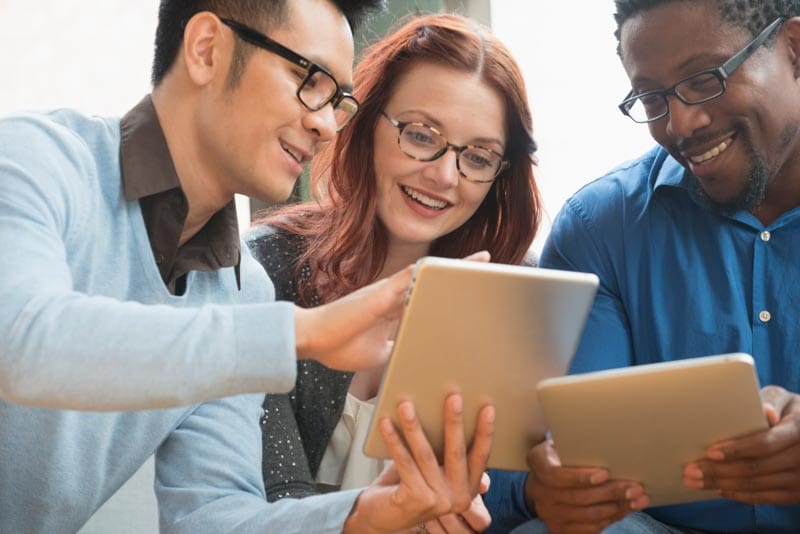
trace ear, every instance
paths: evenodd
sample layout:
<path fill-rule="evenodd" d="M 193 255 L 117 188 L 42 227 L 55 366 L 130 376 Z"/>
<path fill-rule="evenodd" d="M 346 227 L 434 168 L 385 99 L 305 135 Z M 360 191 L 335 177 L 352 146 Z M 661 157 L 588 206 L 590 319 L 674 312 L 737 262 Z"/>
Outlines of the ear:
<path fill-rule="evenodd" d="M 190 19 L 185 28 L 181 53 L 184 61 L 189 78 L 197 85 L 206 85 L 221 76 L 226 77 L 234 44 L 230 32 L 225 32 L 221 21 L 211 12 L 205 11 L 197 14 Z"/>
<path fill-rule="evenodd" d="M 796 79 L 800 79 L 800 17 L 792 17 L 785 21 L 782 26 L 781 31 L 785 36 L 787 44 L 788 44 L 787 51 L 789 55 L 789 59 L 794 68 L 794 74 Z"/>

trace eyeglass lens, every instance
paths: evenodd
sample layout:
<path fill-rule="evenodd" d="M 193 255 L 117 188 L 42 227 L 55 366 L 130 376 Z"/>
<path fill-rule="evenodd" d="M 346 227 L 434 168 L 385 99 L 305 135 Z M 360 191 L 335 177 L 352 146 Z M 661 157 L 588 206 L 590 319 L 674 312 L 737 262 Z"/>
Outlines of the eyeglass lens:
<path fill-rule="evenodd" d="M 312 110 L 318 110 L 322 108 L 332 100 L 335 100 L 338 90 L 338 86 L 335 80 L 325 72 L 321 70 L 315 70 L 309 74 L 298 92 L 298 96 L 303 104 Z M 345 126 L 358 110 L 358 105 L 354 99 L 347 96 L 343 96 L 340 101 L 335 104 L 335 119 L 338 130 Z"/>
<path fill-rule="evenodd" d="M 695 104 L 710 100 L 722 94 L 725 88 L 721 79 L 712 72 L 704 72 L 688 78 L 676 85 L 673 89 L 674 93 L 684 102 L 688 104 Z M 629 109 L 629 115 L 636 121 L 647 121 L 665 115 L 668 111 L 668 104 L 666 95 L 662 93 L 646 94 L 635 100 Z"/>
<path fill-rule="evenodd" d="M 448 147 L 447 141 L 437 132 L 428 126 L 416 123 L 407 123 L 400 132 L 398 141 L 400 149 L 409 156 L 422 161 L 430 161 L 441 157 L 446 151 Z M 469 179 L 477 181 L 491 181 L 496 175 L 501 163 L 502 158 L 490 150 L 479 147 L 467 147 L 459 151 L 458 158 L 458 167 L 462 174 Z"/>

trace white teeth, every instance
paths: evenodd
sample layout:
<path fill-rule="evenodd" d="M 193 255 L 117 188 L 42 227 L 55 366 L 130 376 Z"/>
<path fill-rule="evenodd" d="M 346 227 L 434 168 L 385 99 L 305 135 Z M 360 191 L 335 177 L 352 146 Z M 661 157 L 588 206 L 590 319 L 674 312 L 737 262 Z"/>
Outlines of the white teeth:
<path fill-rule="evenodd" d="M 715 147 L 700 155 L 695 157 L 689 158 L 692 162 L 697 164 L 702 163 L 711 159 L 717 156 L 726 150 L 730 145 L 730 139 L 727 139 Z"/>
<path fill-rule="evenodd" d="M 429 197 L 415 190 L 403 186 L 402 189 L 405 194 L 416 201 L 430 208 L 437 209 L 441 210 L 447 207 L 447 203 L 443 201 L 437 200 Z"/>
<path fill-rule="evenodd" d="M 282 144 L 282 148 L 287 152 L 299 163 L 301 163 L 302 157 L 294 152 L 293 150 L 286 146 Z"/>

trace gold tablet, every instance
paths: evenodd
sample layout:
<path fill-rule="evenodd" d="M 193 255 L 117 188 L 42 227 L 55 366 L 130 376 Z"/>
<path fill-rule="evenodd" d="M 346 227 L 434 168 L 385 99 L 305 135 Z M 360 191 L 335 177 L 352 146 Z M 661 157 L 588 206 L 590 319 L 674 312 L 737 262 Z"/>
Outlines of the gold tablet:
<path fill-rule="evenodd" d="M 562 465 L 607 467 L 614 479 L 634 480 L 643 484 L 653 506 L 690 502 L 719 498 L 714 492 L 686 488 L 682 481 L 682 471 L 685 464 L 703 457 L 707 446 L 719 441 L 767 429 L 768 425 L 762 406 L 752 356 L 738 353 L 628 367 L 543 380 L 538 387 L 540 402 Z"/>
<path fill-rule="evenodd" d="M 490 402 L 496 406 L 496 426 L 489 468 L 527 470 L 525 459 L 528 448 L 545 438 L 546 428 L 538 405 L 536 386 L 541 379 L 564 374 L 576 349 L 598 285 L 597 276 L 590 274 L 429 257 L 418 262 L 396 338 L 391 359 L 383 378 L 373 419 L 364 446 L 364 454 L 381 459 L 389 456 L 375 422 L 386 415 L 396 422 L 396 406 L 402 399 L 413 401 L 424 429 L 435 451 L 440 455 L 443 447 L 443 402 L 450 393 L 459 392 L 463 395 L 465 431 L 468 441 L 473 437 L 478 409 Z"/>

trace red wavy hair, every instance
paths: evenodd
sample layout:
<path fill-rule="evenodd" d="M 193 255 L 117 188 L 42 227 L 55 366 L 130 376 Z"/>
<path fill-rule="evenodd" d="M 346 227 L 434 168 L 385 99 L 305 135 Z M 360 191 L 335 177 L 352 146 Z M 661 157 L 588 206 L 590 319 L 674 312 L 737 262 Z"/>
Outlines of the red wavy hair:
<path fill-rule="evenodd" d="M 532 136 L 532 120 L 523 79 L 517 64 L 505 46 L 487 30 L 464 16 L 439 14 L 414 17 L 389 36 L 369 48 L 354 71 L 355 96 L 361 104 L 358 114 L 319 155 L 311 170 L 311 190 L 315 201 L 278 208 L 253 223 L 271 225 L 305 237 L 306 245 L 297 267 L 309 265 L 310 277 L 296 277 L 299 302 L 308 306 L 312 292 L 316 292 L 321 302 L 329 301 L 375 281 L 387 256 L 387 232 L 376 214 L 376 184 L 373 157 L 376 124 L 398 78 L 419 62 L 433 62 L 480 75 L 485 83 L 499 93 L 504 101 L 507 145 L 505 155 L 510 164 L 496 179 L 480 207 L 464 225 L 434 241 L 430 255 L 458 258 L 483 249 L 490 251 L 493 262 L 515 264 L 521 262 L 528 252 L 541 218 L 541 199 L 534 177 L 533 168 L 536 145 Z"/>

